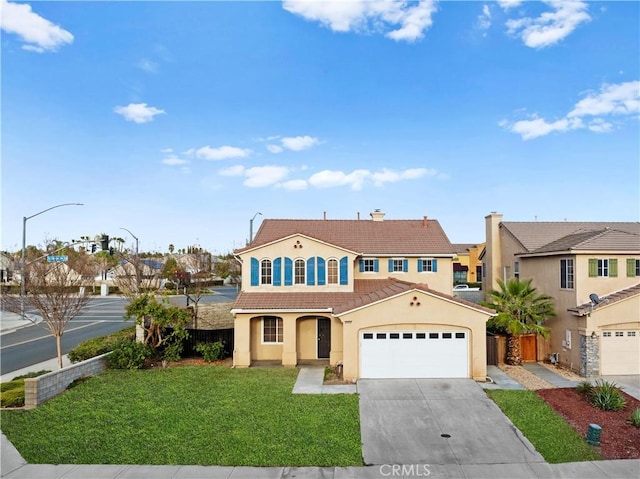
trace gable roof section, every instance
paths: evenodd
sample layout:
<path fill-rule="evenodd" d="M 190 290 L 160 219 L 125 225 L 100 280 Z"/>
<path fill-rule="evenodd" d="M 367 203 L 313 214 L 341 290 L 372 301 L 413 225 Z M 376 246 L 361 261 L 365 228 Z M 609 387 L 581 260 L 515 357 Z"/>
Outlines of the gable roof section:
<path fill-rule="evenodd" d="M 253 241 L 249 246 L 236 250 L 236 253 L 241 253 L 296 234 L 301 234 L 360 254 L 395 255 L 415 255 L 440 254 L 453 256 L 456 252 L 437 220 L 386 220 L 382 221 L 360 220 L 310 220 L 266 219 L 262 223 Z"/>
<path fill-rule="evenodd" d="M 457 254 L 468 254 L 470 249 L 477 247 L 477 244 L 465 243 L 453 243 L 452 245 L 454 249 Z"/>
<path fill-rule="evenodd" d="M 544 253 L 557 253 L 599 251 L 623 251 L 627 252 L 640 251 L 640 235 L 617 230 L 613 230 L 607 229 L 592 231 L 585 231 L 567 235 L 539 248 L 528 254 L 520 255 L 525 257 Z"/>
<path fill-rule="evenodd" d="M 502 222 L 501 227 L 505 228 L 510 234 L 522 244 L 525 249 L 522 253 L 531 253 L 563 238 L 582 233 L 587 233 L 602 232 L 608 229 L 640 236 L 640 222 L 624 222 Z M 577 241 L 581 238 L 571 238 L 567 241 Z M 598 249 L 604 249 L 601 241 Z M 587 237 L 582 237 L 583 242 Z"/>
<path fill-rule="evenodd" d="M 419 290 L 455 303 L 490 314 L 495 314 L 493 310 L 468 301 L 429 289 L 427 285 L 407 282 L 391 278 L 381 280 L 354 280 L 354 292 L 275 292 L 250 293 L 244 291 L 239 294 L 233 307 L 232 312 L 253 311 L 276 311 L 291 310 L 304 311 L 323 310 L 332 312 L 337 315 L 352 311 L 412 290 Z"/>
<path fill-rule="evenodd" d="M 640 295 L 640 283 L 633 286 L 610 294 L 606 296 L 600 296 L 600 304 L 594 305 L 590 302 L 579 305 L 573 308 L 568 308 L 568 311 L 580 316 L 584 316 L 595 310 L 632 297 Z"/>

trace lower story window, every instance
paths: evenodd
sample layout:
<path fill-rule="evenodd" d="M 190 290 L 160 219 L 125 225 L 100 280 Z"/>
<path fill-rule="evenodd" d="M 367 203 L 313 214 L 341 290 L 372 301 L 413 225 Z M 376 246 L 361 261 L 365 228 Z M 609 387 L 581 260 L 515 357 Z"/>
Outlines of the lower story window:
<path fill-rule="evenodd" d="M 265 316 L 263 319 L 263 343 L 283 343 L 283 322 L 282 318 Z"/>

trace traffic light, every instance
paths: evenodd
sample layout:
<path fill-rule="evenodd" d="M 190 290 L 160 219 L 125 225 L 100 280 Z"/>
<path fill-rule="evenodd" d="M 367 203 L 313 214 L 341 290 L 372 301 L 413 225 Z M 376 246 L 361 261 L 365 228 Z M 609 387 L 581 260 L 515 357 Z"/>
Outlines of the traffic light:
<path fill-rule="evenodd" d="M 107 235 L 103 235 L 101 239 L 101 247 L 102 251 L 108 251 L 109 249 L 109 236 Z"/>

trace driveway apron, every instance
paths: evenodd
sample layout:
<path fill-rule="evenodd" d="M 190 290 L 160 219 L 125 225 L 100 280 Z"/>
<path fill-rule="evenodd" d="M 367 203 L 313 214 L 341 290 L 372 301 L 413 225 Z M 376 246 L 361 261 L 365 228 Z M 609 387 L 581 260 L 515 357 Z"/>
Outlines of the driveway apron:
<path fill-rule="evenodd" d="M 468 379 L 377 379 L 358 381 L 363 458 L 366 465 L 401 464 L 457 464 L 462 465 L 479 464 L 544 463 L 544 459 L 531 444 L 489 398 L 475 381 Z"/>

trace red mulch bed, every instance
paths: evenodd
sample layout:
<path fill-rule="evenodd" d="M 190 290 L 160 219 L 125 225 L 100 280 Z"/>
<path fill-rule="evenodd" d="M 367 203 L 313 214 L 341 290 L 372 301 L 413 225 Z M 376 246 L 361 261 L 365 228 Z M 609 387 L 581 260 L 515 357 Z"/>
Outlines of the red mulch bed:
<path fill-rule="evenodd" d="M 574 388 L 539 389 L 535 392 L 541 397 L 578 432 L 581 436 L 585 437 L 589 424 L 597 424 L 602 427 L 599 450 L 604 459 L 640 459 L 640 429 L 633 426 L 628 422 L 628 418 L 635 409 L 640 407 L 640 401 L 621 391 L 627 402 L 626 407 L 618 412 L 601 410 L 591 405 L 586 398 L 577 393 Z"/>

